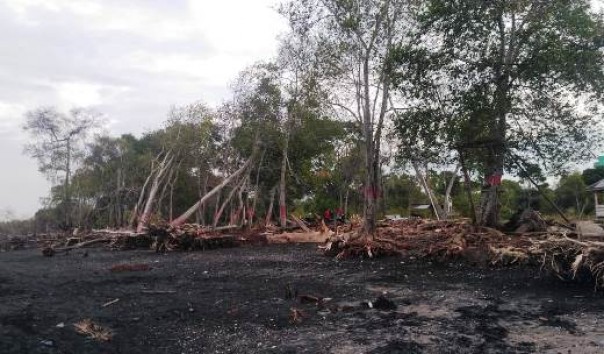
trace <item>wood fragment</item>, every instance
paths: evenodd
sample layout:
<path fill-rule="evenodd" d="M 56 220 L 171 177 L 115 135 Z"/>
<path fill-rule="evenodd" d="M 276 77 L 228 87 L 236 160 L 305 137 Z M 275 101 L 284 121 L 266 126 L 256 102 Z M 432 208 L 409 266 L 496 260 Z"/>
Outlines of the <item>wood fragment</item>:
<path fill-rule="evenodd" d="M 174 290 L 142 290 L 141 292 L 144 294 L 173 294 L 177 292 Z"/>
<path fill-rule="evenodd" d="M 78 333 L 86 335 L 90 338 L 99 341 L 108 341 L 112 338 L 113 334 L 110 330 L 99 325 L 95 323 L 89 319 L 84 319 L 74 324 L 75 329 Z"/>
<path fill-rule="evenodd" d="M 94 239 L 82 242 L 79 243 L 71 246 L 65 247 L 54 248 L 54 252 L 65 251 L 86 247 L 101 243 L 108 243 L 113 239 L 109 238 L 96 238 L 98 239 Z"/>
<path fill-rule="evenodd" d="M 301 219 L 292 214 L 290 216 L 295 223 L 305 232 L 311 232 L 311 231 Z"/>
<path fill-rule="evenodd" d="M 110 301 L 102 305 L 102 307 L 107 307 L 120 301 L 120 299 L 118 298 L 115 299 Z"/>
<path fill-rule="evenodd" d="M 322 299 L 322 298 L 316 296 L 305 294 L 301 294 L 303 295 L 299 295 L 298 298 L 301 304 L 305 304 L 310 303 L 317 304 L 321 303 Z"/>
<path fill-rule="evenodd" d="M 290 316 L 289 314 L 290 323 L 295 324 L 302 322 L 303 318 L 307 316 L 306 315 L 303 311 L 298 309 L 294 307 L 293 307 L 291 308 L 290 309 Z"/>
<path fill-rule="evenodd" d="M 285 233 L 270 235 L 266 236 L 269 243 L 325 243 L 329 236 L 319 231 L 312 231 L 310 232 L 297 232 Z"/>

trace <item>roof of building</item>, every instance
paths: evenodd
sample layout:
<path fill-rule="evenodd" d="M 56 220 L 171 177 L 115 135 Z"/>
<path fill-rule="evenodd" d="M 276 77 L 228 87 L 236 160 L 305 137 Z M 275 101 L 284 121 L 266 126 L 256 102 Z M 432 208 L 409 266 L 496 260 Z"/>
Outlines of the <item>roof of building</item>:
<path fill-rule="evenodd" d="M 429 204 L 412 204 L 411 207 L 413 209 L 422 210 L 426 210 L 431 208 L 432 206 Z"/>
<path fill-rule="evenodd" d="M 603 191 L 604 189 L 604 179 L 601 180 L 587 187 L 588 190 L 591 191 Z"/>

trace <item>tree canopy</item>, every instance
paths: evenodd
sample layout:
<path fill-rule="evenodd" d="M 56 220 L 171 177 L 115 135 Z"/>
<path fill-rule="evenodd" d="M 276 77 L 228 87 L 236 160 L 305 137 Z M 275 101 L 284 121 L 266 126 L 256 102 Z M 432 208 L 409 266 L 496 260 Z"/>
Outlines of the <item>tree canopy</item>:
<path fill-rule="evenodd" d="M 412 43 L 400 45 L 393 55 L 397 68 L 395 86 L 408 100 L 410 108 L 399 116 L 396 126 L 403 154 L 430 157 L 453 150 L 467 154 L 468 164 L 473 166 L 487 179 L 491 176 L 519 170 L 518 157 L 529 158 L 549 172 L 559 171 L 570 163 L 583 160 L 591 155 L 593 150 L 601 146 L 602 95 L 604 91 L 604 27 L 601 16 L 592 12 L 588 1 L 500 0 L 496 1 L 448 0 L 433 0 L 419 3 L 415 18 L 418 25 Z M 497 224 L 496 185 L 492 187 L 482 206 L 483 224 Z"/>

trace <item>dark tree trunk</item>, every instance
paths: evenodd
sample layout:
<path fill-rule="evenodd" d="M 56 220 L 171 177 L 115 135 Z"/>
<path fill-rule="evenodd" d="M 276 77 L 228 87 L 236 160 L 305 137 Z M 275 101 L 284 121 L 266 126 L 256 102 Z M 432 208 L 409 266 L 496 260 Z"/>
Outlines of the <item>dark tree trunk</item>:
<path fill-rule="evenodd" d="M 481 197 L 479 225 L 494 227 L 499 227 L 499 210 L 498 193 L 501 180 L 504 170 L 504 160 L 506 152 L 505 138 L 506 126 L 506 116 L 511 107 L 509 96 L 509 77 L 504 73 L 498 72 L 497 87 L 494 96 L 494 109 L 492 113 L 492 117 L 490 129 L 490 141 L 486 147 L 487 150 L 485 162 L 485 178 Z"/>

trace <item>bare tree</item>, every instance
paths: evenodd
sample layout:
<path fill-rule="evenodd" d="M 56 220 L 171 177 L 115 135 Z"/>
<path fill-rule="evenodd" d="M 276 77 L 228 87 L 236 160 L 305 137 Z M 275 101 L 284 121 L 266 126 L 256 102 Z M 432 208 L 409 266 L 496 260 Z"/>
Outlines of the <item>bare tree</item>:
<path fill-rule="evenodd" d="M 85 140 L 95 128 L 100 126 L 100 115 L 96 112 L 83 108 L 74 108 L 67 113 L 63 113 L 52 107 L 42 107 L 26 113 L 26 121 L 22 128 L 31 135 L 32 140 L 25 145 L 25 153 L 38 160 L 40 171 L 47 175 L 51 181 L 56 182 L 62 178 L 63 191 L 62 200 L 63 209 L 65 216 L 65 227 L 71 227 L 71 204 L 70 179 L 76 162 L 83 157 Z"/>

